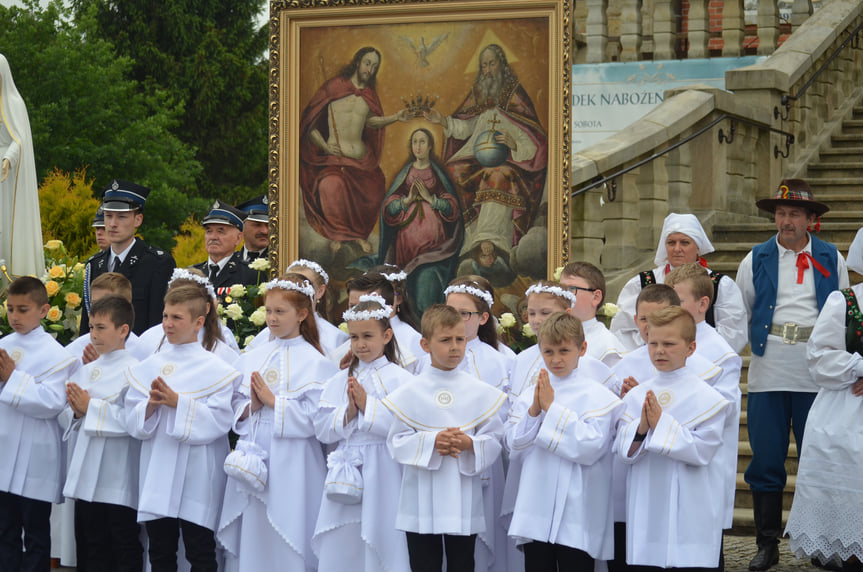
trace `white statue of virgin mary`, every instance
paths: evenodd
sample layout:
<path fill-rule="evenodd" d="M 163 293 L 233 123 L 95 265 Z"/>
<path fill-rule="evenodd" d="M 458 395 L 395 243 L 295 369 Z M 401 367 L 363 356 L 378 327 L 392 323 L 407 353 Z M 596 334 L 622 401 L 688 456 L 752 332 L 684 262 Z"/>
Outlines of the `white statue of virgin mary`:
<path fill-rule="evenodd" d="M 0 259 L 5 259 L 10 274 L 41 276 L 45 271 L 37 182 L 32 137 L 26 106 L 14 83 L 7 59 L 0 53 L 0 133 L 0 213 Z"/>

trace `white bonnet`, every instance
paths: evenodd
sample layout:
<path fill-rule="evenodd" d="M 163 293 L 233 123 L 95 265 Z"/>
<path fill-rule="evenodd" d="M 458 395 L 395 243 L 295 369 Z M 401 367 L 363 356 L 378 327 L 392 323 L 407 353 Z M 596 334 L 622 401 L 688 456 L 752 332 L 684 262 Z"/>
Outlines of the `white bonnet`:
<path fill-rule="evenodd" d="M 696 244 L 698 248 L 698 254 L 702 256 L 715 250 L 713 246 L 696 216 L 692 214 L 685 214 L 671 213 L 665 218 L 655 257 L 655 264 L 659 266 L 667 263 L 667 258 L 666 241 L 669 235 L 673 233 L 681 233 L 690 237 Z"/>
<path fill-rule="evenodd" d="M 863 274 L 863 227 L 857 232 L 849 249 L 846 264 L 847 268 L 853 270 L 859 274 Z"/>

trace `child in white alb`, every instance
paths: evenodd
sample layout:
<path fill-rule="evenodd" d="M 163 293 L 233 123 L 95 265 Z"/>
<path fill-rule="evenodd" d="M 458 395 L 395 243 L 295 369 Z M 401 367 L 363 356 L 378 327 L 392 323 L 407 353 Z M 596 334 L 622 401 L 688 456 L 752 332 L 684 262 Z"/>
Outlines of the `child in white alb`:
<path fill-rule="evenodd" d="M 142 440 L 139 478 L 138 521 L 146 523 L 149 561 L 153 571 L 176 570 L 178 543 L 181 530 L 186 559 L 195 571 L 213 571 L 217 569 L 215 536 L 226 479 L 222 465 L 229 448 L 227 435 L 232 419 L 231 398 L 239 372 L 203 347 L 198 338 L 198 331 L 205 328 L 204 341 L 213 340 L 220 332 L 212 288 L 204 279 L 199 283 L 191 279 L 171 284 L 166 295 L 162 326 L 168 342 L 160 351 L 126 371 L 128 386 L 125 402 L 128 432 L 134 437 Z"/>
<path fill-rule="evenodd" d="M 66 404 L 64 384 L 76 368 L 76 360 L 42 328 L 41 321 L 49 311 L 48 296 L 44 284 L 36 277 L 19 277 L 9 285 L 6 303 L 7 319 L 14 332 L 0 339 L 0 441 L 4 448 L 4 460 L 0 464 L 0 570 L 48 570 L 50 566 L 50 521 L 51 503 L 61 502 L 66 465 L 57 417 Z"/>
<path fill-rule="evenodd" d="M 314 289 L 303 275 L 290 273 L 268 283 L 265 301 L 268 327 L 274 338 L 244 354 L 236 363 L 243 376 L 243 381 L 234 399 L 234 430 L 244 439 L 253 441 L 266 452 L 269 472 L 265 488 L 260 492 L 232 477 L 223 490 L 224 504 L 218 528 L 218 539 L 228 552 L 226 564 L 229 570 L 250 571 L 283 569 L 300 572 L 317 570 L 317 560 L 310 545 L 319 509 L 326 471 L 321 446 L 315 437 L 314 420 L 325 381 L 338 371 L 336 366 L 324 357 L 319 345 L 314 307 Z"/>
<path fill-rule="evenodd" d="M 125 371 L 139 362 L 124 347 L 134 322 L 134 311 L 130 300 L 118 294 L 104 294 L 91 304 L 89 315 L 90 334 L 89 343 L 99 357 L 83 366 L 67 383 L 67 397 L 73 420 L 64 436 L 72 450 L 67 477 L 63 492 L 66 498 L 75 499 L 75 534 L 78 547 L 78 567 L 89 570 L 112 570 L 120 572 L 140 572 L 143 567 L 143 550 L 139 539 L 140 529 L 137 519 L 139 465 L 141 442 L 131 437 L 127 429 L 124 401 L 128 388 Z"/>
<path fill-rule="evenodd" d="M 524 548 L 525 570 L 560 570 L 593 572 L 596 559 L 610 559 L 613 553 L 613 522 L 611 488 L 612 456 L 611 446 L 617 421 L 623 404 L 610 390 L 582 374 L 577 365 L 587 349 L 580 320 L 568 313 L 560 312 L 551 316 L 540 328 L 538 340 L 546 368 L 541 370 L 533 393 L 524 393 L 512 408 L 506 435 L 506 446 L 513 458 L 518 458 L 520 470 L 517 493 L 509 532 Z"/>
<path fill-rule="evenodd" d="M 353 358 L 348 369 L 342 370 L 326 382 L 315 421 L 316 433 L 321 442 L 339 444 L 327 460 L 336 481 L 325 486 L 353 486 L 358 498 L 324 494 L 312 542 L 312 546 L 318 558 L 318 572 L 407 570 L 409 566 L 405 534 L 395 527 L 398 498 L 393 493 L 401 484 L 401 466 L 392 459 L 386 448 L 386 438 L 392 423 L 392 415 L 380 401 L 390 393 L 413 379 L 413 375 L 398 365 L 398 347 L 388 322 L 392 309 L 378 295 L 364 295 L 358 303 L 342 315 L 348 326 Z M 341 467 L 346 464 L 356 466 L 361 473 L 361 482 L 345 482 L 339 479 Z"/>
<path fill-rule="evenodd" d="M 606 290 L 606 282 L 602 271 L 594 265 L 587 262 L 572 262 L 563 267 L 560 278 L 561 285 L 575 295 L 576 301 L 573 307 L 572 314 L 581 320 L 587 344 L 587 356 L 599 360 L 612 369 L 621 360 L 624 349 L 617 337 L 601 322 L 596 317 L 598 308 L 604 303 Z"/>
<path fill-rule="evenodd" d="M 708 492 L 722 488 L 722 482 L 712 465 L 721 462 L 722 434 L 730 411 L 729 402 L 719 393 L 685 367 L 687 358 L 695 351 L 696 324 L 687 311 L 677 306 L 653 312 L 648 318 L 648 350 L 658 375 L 629 390 L 624 399 L 625 411 L 621 417 L 614 446 L 616 454 L 625 462 L 631 464 L 626 493 L 627 564 L 658 568 L 716 568 L 719 559 L 723 524 L 724 494 L 714 498 Z"/>
<path fill-rule="evenodd" d="M 387 396 L 383 402 L 395 416 L 387 441 L 388 447 L 395 460 L 404 465 L 396 527 L 406 532 L 411 571 L 442 570 L 444 545 L 448 572 L 473 571 L 476 535 L 485 530 L 481 476 L 500 455 L 503 424 L 498 411 L 507 401 L 504 393 L 460 371 L 458 367 L 464 357 L 465 339 L 465 322 L 457 310 L 448 306 L 437 304 L 426 309 L 422 321 L 422 347 L 432 356 L 431 366 L 412 381 Z"/>

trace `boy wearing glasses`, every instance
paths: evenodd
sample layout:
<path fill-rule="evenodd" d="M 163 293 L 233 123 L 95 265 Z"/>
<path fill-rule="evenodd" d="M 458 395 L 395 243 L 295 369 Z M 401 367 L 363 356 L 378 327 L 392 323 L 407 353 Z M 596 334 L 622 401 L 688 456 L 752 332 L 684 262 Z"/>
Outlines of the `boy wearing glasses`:
<path fill-rule="evenodd" d="M 581 320 L 587 344 L 587 356 L 601 361 L 611 369 L 622 359 L 623 348 L 615 335 L 610 332 L 604 324 L 596 319 L 596 311 L 604 302 L 606 284 L 603 273 L 595 265 L 582 261 L 568 263 L 561 273 L 560 284 L 575 295 L 576 300 L 571 313 Z"/>

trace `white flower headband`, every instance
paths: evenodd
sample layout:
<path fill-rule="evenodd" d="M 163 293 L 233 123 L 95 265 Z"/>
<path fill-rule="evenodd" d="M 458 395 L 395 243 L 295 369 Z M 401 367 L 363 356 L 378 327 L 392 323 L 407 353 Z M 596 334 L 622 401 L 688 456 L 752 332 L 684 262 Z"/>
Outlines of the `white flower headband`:
<path fill-rule="evenodd" d="M 193 281 L 205 287 L 210 297 L 216 299 L 216 294 L 213 286 L 208 279 L 202 276 L 192 273 L 185 269 L 181 268 L 175 268 L 169 281 L 168 286 L 170 289 L 171 284 L 177 280 L 188 280 Z"/>
<path fill-rule="evenodd" d="M 539 284 L 533 284 L 525 291 L 525 296 L 528 296 L 533 293 L 545 293 L 550 294 L 567 299 L 570 303 L 570 306 L 574 306 L 576 301 L 576 297 L 573 293 L 558 286 L 547 286 Z"/>
<path fill-rule="evenodd" d="M 310 298 L 313 304 L 315 300 L 315 291 L 311 284 L 306 280 L 301 284 L 286 280 L 275 279 L 266 283 L 266 291 L 269 292 L 272 288 L 277 288 L 285 290 L 291 290 L 299 292 Z"/>
<path fill-rule="evenodd" d="M 320 275 L 323 280 L 325 285 L 328 285 L 329 277 L 326 271 L 316 262 L 305 259 L 298 259 L 289 265 L 288 269 L 293 267 L 298 266 L 304 267 L 312 270 Z"/>
<path fill-rule="evenodd" d="M 466 293 L 480 298 L 487 303 L 488 307 L 491 308 L 494 304 L 493 296 L 489 292 L 467 284 L 459 284 L 446 287 L 443 295 L 447 296 L 452 293 Z"/>
<path fill-rule="evenodd" d="M 359 302 L 375 302 L 382 307 L 375 310 L 365 310 L 359 311 L 355 310 L 356 306 L 345 311 L 342 316 L 345 322 L 371 320 L 381 320 L 389 318 L 392 313 L 392 307 L 388 306 L 384 298 L 376 293 L 372 293 L 359 296 Z"/>
<path fill-rule="evenodd" d="M 398 272 L 388 273 L 381 272 L 380 274 L 390 282 L 398 282 L 406 280 L 407 276 L 405 271 L 402 270 Z"/>

